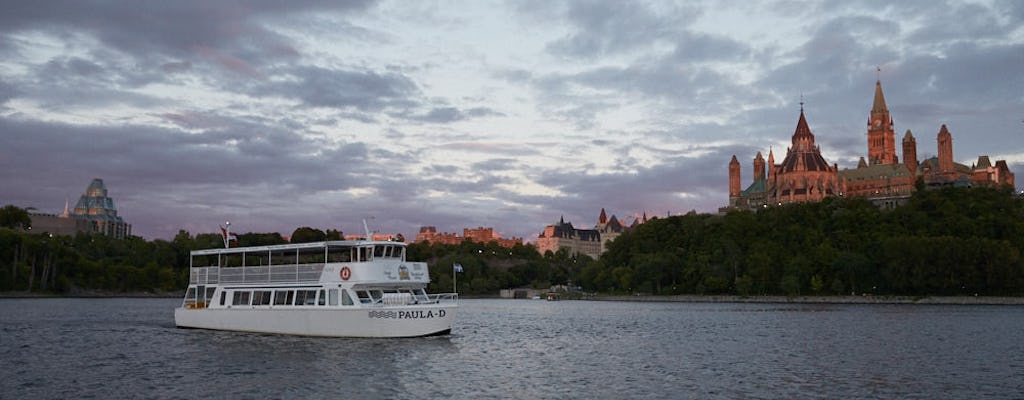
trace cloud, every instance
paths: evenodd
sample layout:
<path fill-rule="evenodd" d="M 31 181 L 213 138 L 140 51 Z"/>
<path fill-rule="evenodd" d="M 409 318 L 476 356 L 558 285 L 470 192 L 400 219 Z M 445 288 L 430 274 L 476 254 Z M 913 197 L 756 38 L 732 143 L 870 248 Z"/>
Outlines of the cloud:
<path fill-rule="evenodd" d="M 486 107 L 476 107 L 465 110 L 461 110 L 455 107 L 445 106 L 447 107 L 434 107 L 424 114 L 406 116 L 411 120 L 432 123 L 450 123 L 465 120 L 472 118 L 495 116 L 505 116 L 505 114 Z"/>
<path fill-rule="evenodd" d="M 412 233 L 421 223 L 453 232 L 467 226 L 493 226 L 505 234 L 532 235 L 563 214 L 580 226 L 592 224 L 602 206 L 616 215 L 715 210 L 727 201 L 727 162 L 735 153 L 742 163 L 747 184 L 753 155 L 772 148 L 781 161 L 802 107 L 827 160 L 850 168 L 866 150 L 864 135 L 876 77 L 880 76 L 898 135 L 912 128 L 921 154 L 934 153 L 934 135 L 943 123 L 954 133 L 954 158 L 971 162 L 980 154 L 1005 154 L 1013 169 L 1021 169 L 1024 78 L 1016 71 L 1024 62 L 1020 29 L 1024 7 L 1015 1 L 766 3 L 757 5 L 531 1 L 454 7 L 396 2 L 187 2 L 169 4 L 65 1 L 39 6 L 11 3 L 0 16 L 0 126 L 4 139 L 0 157 L 6 201 L 56 211 L 95 177 L 105 178 L 120 208 L 142 235 L 167 238 L 183 227 L 195 231 L 229 218 L 244 231 L 277 230 L 287 233 L 301 225 L 343 229 L 369 215 L 384 229 Z"/>
<path fill-rule="evenodd" d="M 418 105 L 416 98 L 421 95 L 418 86 L 408 77 L 400 73 L 392 72 L 380 72 L 367 70 L 333 69 L 309 66 L 304 66 L 282 71 L 285 78 L 257 87 L 255 91 L 259 95 L 284 97 L 298 100 L 307 106 L 357 110 L 365 112 L 386 110 L 404 110 Z"/>
<path fill-rule="evenodd" d="M 625 53 L 633 53 L 647 50 L 659 41 L 673 36 L 678 30 L 694 20 L 698 13 L 698 9 L 674 10 L 670 12 L 660 13 L 652 8 L 623 2 L 574 1 L 569 3 L 568 7 L 563 10 L 564 22 L 575 30 L 563 38 L 548 43 L 548 50 L 557 54 L 586 58 Z"/>

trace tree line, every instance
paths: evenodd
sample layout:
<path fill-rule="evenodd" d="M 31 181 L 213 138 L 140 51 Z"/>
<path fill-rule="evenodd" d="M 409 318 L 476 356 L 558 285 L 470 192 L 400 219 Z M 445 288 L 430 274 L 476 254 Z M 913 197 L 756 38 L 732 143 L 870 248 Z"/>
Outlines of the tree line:
<path fill-rule="evenodd" d="M 407 259 L 427 262 L 432 276 L 429 292 L 447 292 L 453 290 L 453 264 L 461 264 L 463 271 L 457 275 L 459 293 L 474 295 L 496 295 L 499 289 L 529 287 L 543 290 L 553 285 L 577 286 L 584 291 L 615 294 L 856 295 L 1024 295 L 1024 201 L 1007 189 L 949 189 L 915 192 L 906 205 L 883 211 L 865 199 L 835 197 L 816 203 L 794 204 L 751 211 L 731 211 L 723 215 L 691 214 L 650 220 L 618 237 L 599 260 L 562 251 L 540 254 L 531 243 L 506 248 L 496 244 L 467 241 L 456 245 L 413 243 L 408 246 Z M 63 293 L 90 290 L 113 292 L 178 291 L 186 287 L 189 251 L 223 246 L 222 235 L 214 233 L 192 235 L 182 230 L 171 240 L 147 240 L 137 237 L 118 240 L 95 234 L 68 236 L 26 233 L 26 221 L 15 206 L 0 208 L 0 290 Z M 342 239 L 340 231 L 301 227 L 292 232 L 292 243 Z M 255 246 L 287 243 L 279 233 L 239 233 L 237 246 Z"/>
<path fill-rule="evenodd" d="M 816 203 L 786 205 L 753 211 L 731 211 L 724 215 L 688 215 L 651 221 L 612 242 L 599 267 L 585 270 L 582 282 L 597 291 L 631 291 L 657 294 L 716 293 L 745 295 L 874 294 L 907 295 L 1024 295 L 1024 260 L 1020 257 L 1024 244 L 1024 202 L 1009 189 L 952 188 L 914 193 L 906 205 L 884 211 L 865 199 L 835 197 Z"/>

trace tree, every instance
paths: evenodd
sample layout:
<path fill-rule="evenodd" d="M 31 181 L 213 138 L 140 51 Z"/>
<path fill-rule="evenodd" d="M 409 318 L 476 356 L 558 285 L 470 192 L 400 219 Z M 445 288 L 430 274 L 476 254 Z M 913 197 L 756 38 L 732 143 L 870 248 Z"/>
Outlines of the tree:
<path fill-rule="evenodd" d="M 15 229 L 29 229 L 31 226 L 31 218 L 26 210 L 12 205 L 7 205 L 0 209 L 0 227 Z"/>
<path fill-rule="evenodd" d="M 293 232 L 290 241 L 293 243 L 305 243 L 325 241 L 327 237 L 326 233 L 318 229 L 307 227 L 300 227 Z"/>

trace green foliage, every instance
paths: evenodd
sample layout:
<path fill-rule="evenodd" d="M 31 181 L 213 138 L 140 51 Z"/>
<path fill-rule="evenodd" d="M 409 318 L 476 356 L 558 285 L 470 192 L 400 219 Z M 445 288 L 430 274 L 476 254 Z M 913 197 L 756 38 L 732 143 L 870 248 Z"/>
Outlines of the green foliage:
<path fill-rule="evenodd" d="M 319 242 L 327 240 L 327 236 L 325 232 L 318 229 L 307 227 L 300 227 L 293 232 L 290 241 L 293 243 L 304 243 Z"/>
<path fill-rule="evenodd" d="M 31 218 L 27 211 L 12 205 L 7 205 L 0 209 L 0 228 L 23 229 L 27 229 L 31 227 Z"/>
<path fill-rule="evenodd" d="M 453 264 L 460 263 L 465 271 L 457 275 L 460 294 L 495 295 L 500 289 L 527 287 L 543 289 L 553 285 L 581 286 L 585 291 L 609 293 L 782 295 L 823 294 L 967 295 L 1024 295 L 1024 200 L 1003 189 L 952 189 L 916 192 L 907 205 L 885 212 L 863 199 L 830 198 L 822 202 L 771 207 L 754 212 L 733 211 L 723 215 L 688 215 L 650 220 L 608 244 L 609 250 L 598 260 L 561 251 L 539 254 L 533 245 L 518 245 L 510 249 L 491 243 L 464 242 L 457 245 L 415 243 L 408 246 L 407 259 L 427 262 L 432 276 L 429 292 L 451 292 L 453 283 Z M 52 236 L 0 228 L 0 291 L 72 293 L 82 290 L 98 290 L 116 293 L 161 290 L 182 290 L 186 284 L 190 250 L 223 247 L 220 233 L 194 235 L 182 230 L 171 240 L 148 241 L 135 237 L 119 240 L 100 235 Z M 254 246 L 286 243 L 278 233 L 239 233 L 239 246 Z M 292 242 L 334 240 L 342 233 L 303 227 L 293 232 Z M 4 213 L 21 215 L 7 206 Z"/>
<path fill-rule="evenodd" d="M 818 203 L 795 204 L 750 211 L 732 211 L 722 215 L 686 215 L 653 220 L 617 238 L 593 269 L 585 269 L 580 282 L 585 290 L 648 292 L 657 294 L 680 293 L 728 293 L 746 295 L 859 294 L 940 295 L 1024 295 L 1024 201 L 1007 189 L 949 189 L 915 192 L 907 205 L 885 212 L 864 199 L 830 198 Z"/>

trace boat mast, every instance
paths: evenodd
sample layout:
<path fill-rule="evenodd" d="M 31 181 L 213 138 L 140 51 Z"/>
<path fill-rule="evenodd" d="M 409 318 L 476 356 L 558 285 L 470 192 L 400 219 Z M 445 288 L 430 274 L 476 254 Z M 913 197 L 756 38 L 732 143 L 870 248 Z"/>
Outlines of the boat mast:
<path fill-rule="evenodd" d="M 226 221 L 226 228 L 223 229 L 223 234 L 224 232 L 223 238 L 224 246 L 225 248 L 229 248 L 230 234 L 230 221 Z"/>

